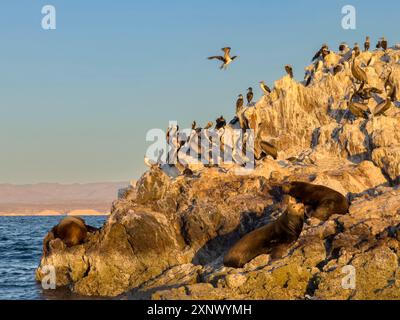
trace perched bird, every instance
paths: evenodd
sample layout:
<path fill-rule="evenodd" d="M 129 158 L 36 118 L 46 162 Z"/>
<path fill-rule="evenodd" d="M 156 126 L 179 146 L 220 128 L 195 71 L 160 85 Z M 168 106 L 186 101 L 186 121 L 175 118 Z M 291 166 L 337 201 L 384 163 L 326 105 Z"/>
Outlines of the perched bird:
<path fill-rule="evenodd" d="M 320 50 L 316 53 L 312 59 L 312 62 L 316 60 L 320 57 L 322 56 L 323 57 L 330 53 L 329 52 L 328 46 L 327 44 L 323 44 Z"/>
<path fill-rule="evenodd" d="M 386 51 L 388 48 L 388 43 L 386 39 L 384 38 L 386 37 L 382 37 L 381 44 L 383 50 Z"/>
<path fill-rule="evenodd" d="M 376 49 L 381 49 L 382 47 L 382 39 L 381 37 L 378 41 L 377 46 L 376 44 Z"/>
<path fill-rule="evenodd" d="M 211 121 L 209 121 L 204 128 L 206 130 L 210 129 L 213 125 L 213 122 Z"/>
<path fill-rule="evenodd" d="M 342 71 L 343 70 L 343 66 L 341 64 L 337 64 L 333 69 L 333 75 L 335 75 Z"/>
<path fill-rule="evenodd" d="M 364 44 L 364 49 L 365 51 L 369 51 L 370 47 L 370 38 L 371 37 L 367 36 L 365 41 Z"/>
<path fill-rule="evenodd" d="M 248 92 L 246 96 L 248 104 L 249 106 L 252 101 L 254 96 L 253 91 L 253 90 L 250 86 L 248 89 Z"/>
<path fill-rule="evenodd" d="M 226 126 L 226 122 L 225 118 L 221 115 L 222 116 L 217 119 L 216 120 L 216 124 L 215 129 L 218 130 L 225 127 Z"/>
<path fill-rule="evenodd" d="M 373 112 L 373 114 L 374 116 L 378 116 L 382 115 L 393 106 L 393 103 L 391 99 L 389 98 L 385 100 L 384 100 L 376 106 Z"/>
<path fill-rule="evenodd" d="M 354 52 L 356 57 L 360 55 L 361 51 L 359 47 L 358 43 L 355 43 L 354 45 L 353 52 Z"/>
<path fill-rule="evenodd" d="M 267 95 L 267 94 L 271 93 L 271 89 L 265 84 L 265 81 L 261 81 L 260 83 L 260 87 L 264 94 Z"/>
<path fill-rule="evenodd" d="M 342 42 L 339 46 L 339 52 L 342 54 L 348 51 L 349 49 L 349 48 L 347 44 L 348 43 Z"/>
<path fill-rule="evenodd" d="M 293 78 L 293 70 L 292 66 L 288 65 L 285 65 L 285 70 L 290 77 L 291 78 Z"/>
<path fill-rule="evenodd" d="M 220 68 L 221 70 L 224 69 L 226 70 L 229 64 L 238 57 L 236 56 L 232 56 L 231 58 L 230 53 L 231 49 L 230 47 L 226 47 L 221 49 L 224 53 L 224 56 L 214 56 L 208 57 L 209 60 L 216 59 L 222 61 L 223 63 Z"/>
<path fill-rule="evenodd" d="M 380 89 L 372 87 L 368 88 L 364 88 L 360 90 L 359 90 L 354 94 L 359 97 L 363 100 L 369 100 L 372 98 L 372 94 L 381 94 L 383 93 Z"/>
<path fill-rule="evenodd" d="M 368 119 L 369 116 L 368 115 L 370 112 L 370 110 L 367 104 L 357 103 L 359 102 L 354 102 L 353 99 L 355 95 L 355 92 L 351 97 L 349 103 L 348 102 L 348 107 L 351 113 L 356 117 L 361 117 L 367 119 Z"/>
<path fill-rule="evenodd" d="M 243 107 L 244 103 L 244 99 L 242 94 L 241 94 L 237 97 L 239 97 L 236 103 L 236 115 Z"/>
<path fill-rule="evenodd" d="M 366 73 L 356 62 L 356 54 L 354 50 L 352 53 L 353 62 L 352 60 L 352 62 L 351 71 L 354 78 L 359 81 L 363 83 L 363 85 L 366 84 L 368 84 L 368 78 Z M 361 90 L 361 89 L 363 86 L 362 87 L 358 89 Z"/>

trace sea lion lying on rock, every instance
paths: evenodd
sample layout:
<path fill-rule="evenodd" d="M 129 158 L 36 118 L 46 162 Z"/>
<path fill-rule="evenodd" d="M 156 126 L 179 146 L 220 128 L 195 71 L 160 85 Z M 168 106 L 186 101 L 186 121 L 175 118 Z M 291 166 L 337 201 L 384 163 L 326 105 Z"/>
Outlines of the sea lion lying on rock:
<path fill-rule="evenodd" d="M 228 267 L 240 268 L 256 257 L 262 254 L 270 254 L 274 258 L 279 258 L 284 250 L 288 248 L 288 246 L 296 241 L 302 232 L 304 221 L 304 205 L 296 203 L 295 199 L 289 197 L 286 211 L 276 220 L 266 225 L 247 234 L 232 247 L 224 257 L 224 265 Z"/>
<path fill-rule="evenodd" d="M 300 202 L 307 206 L 307 215 L 317 218 L 323 221 L 328 220 L 331 215 L 338 214 L 344 214 L 348 213 L 349 207 L 348 199 L 340 193 L 334 190 L 324 186 L 311 184 L 304 182 L 290 182 L 283 185 L 282 188 L 283 192 L 295 198 Z"/>
<path fill-rule="evenodd" d="M 94 227 L 86 225 L 85 221 L 81 217 L 68 216 L 59 222 L 59 224 L 53 227 L 49 233 L 48 233 L 43 241 L 43 254 L 48 255 L 50 250 L 49 246 L 49 242 L 58 238 L 64 242 L 67 247 L 70 247 L 81 244 L 86 240 L 87 234 L 88 232 L 91 233 L 99 230 Z"/>

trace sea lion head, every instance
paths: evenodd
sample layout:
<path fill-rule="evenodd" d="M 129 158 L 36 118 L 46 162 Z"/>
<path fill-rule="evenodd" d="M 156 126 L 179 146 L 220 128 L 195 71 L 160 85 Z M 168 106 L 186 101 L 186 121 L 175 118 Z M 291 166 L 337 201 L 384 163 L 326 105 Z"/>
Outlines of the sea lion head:
<path fill-rule="evenodd" d="M 288 206 L 288 213 L 289 211 L 290 215 L 299 216 L 303 216 L 305 212 L 305 208 L 304 204 L 300 203 L 290 203 Z"/>

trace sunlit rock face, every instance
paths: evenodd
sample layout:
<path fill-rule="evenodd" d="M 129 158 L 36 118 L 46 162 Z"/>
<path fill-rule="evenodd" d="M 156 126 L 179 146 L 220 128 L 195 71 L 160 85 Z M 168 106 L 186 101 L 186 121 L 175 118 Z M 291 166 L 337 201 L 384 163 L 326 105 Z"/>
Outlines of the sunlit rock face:
<path fill-rule="evenodd" d="M 330 71 L 339 59 L 334 53 L 314 72 L 309 87 L 286 76 L 275 82 L 272 93 L 261 98 L 254 107 L 247 108 L 238 115 L 241 123 L 247 123 L 255 132 L 255 149 L 265 141 L 278 148 L 278 159 L 267 157 L 256 162 L 256 169 L 242 174 L 234 167 L 205 168 L 200 166 L 193 176 L 172 177 L 162 169 L 154 167 L 143 175 L 136 185 L 126 190 L 113 205 L 112 214 L 99 233 L 91 235 L 83 245 L 67 248 L 58 240 L 52 242 L 50 255 L 42 258 L 36 273 L 38 281 L 43 278 L 42 268 L 47 265 L 56 266 L 58 286 L 70 286 L 71 290 L 81 295 L 163 299 L 400 299 L 400 246 L 400 190 L 397 186 L 400 175 L 400 113 L 398 96 L 395 92 L 393 106 L 382 115 L 373 116 L 373 111 L 379 103 L 388 98 L 386 85 L 388 81 L 400 92 L 400 68 L 397 63 L 400 51 L 390 49 L 386 52 L 361 53 L 357 61 L 368 77 L 368 87 L 374 87 L 382 91 L 367 101 L 371 114 L 366 118 L 356 118 L 348 109 L 349 99 L 359 84 L 355 84 L 351 71 L 351 62 L 346 62 L 342 70 L 335 75 Z M 279 186 L 286 180 L 309 182 L 330 187 L 345 195 L 351 203 L 349 214 L 342 216 L 332 216 L 325 223 L 313 218 L 307 220 L 299 239 L 281 259 L 273 259 L 268 255 L 261 255 L 240 269 L 225 268 L 222 263 L 223 256 L 236 240 L 247 233 L 276 219 L 284 210 Z M 353 269 L 356 282 L 347 287 L 344 278 Z"/>

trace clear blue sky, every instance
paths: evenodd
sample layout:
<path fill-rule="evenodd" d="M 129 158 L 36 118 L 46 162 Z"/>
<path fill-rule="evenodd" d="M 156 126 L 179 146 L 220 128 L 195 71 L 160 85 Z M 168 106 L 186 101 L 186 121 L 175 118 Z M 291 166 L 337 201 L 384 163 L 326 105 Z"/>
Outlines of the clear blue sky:
<path fill-rule="evenodd" d="M 116 0 L 112 1 L 76 0 L 2 0 L 0 4 L 0 38 L 2 43 L 0 53 L 0 183 L 73 182 L 116 181 L 138 178 L 144 169 L 143 158 L 148 144 L 145 140 L 146 132 L 152 128 L 165 128 L 170 120 L 178 120 L 181 126 L 188 127 L 193 119 L 203 124 L 221 115 L 230 119 L 233 115 L 236 96 L 250 86 L 257 88 L 255 97 L 259 98 L 258 82 L 265 79 L 270 85 L 284 74 L 282 66 L 288 63 L 293 65 L 297 79 L 302 79 L 304 69 L 313 54 L 324 41 L 335 48 L 342 41 L 363 43 L 364 35 L 370 35 L 373 42 L 384 34 L 392 44 L 397 41 L 399 1 L 321 1 L 211 0 L 207 1 L 173 0 Z M 218 62 L 205 60 L 208 55 L 218 54 L 220 48 L 229 44 L 240 57 L 227 72 L 218 71 Z M 57 31 L 44 31 L 41 27 L 41 7 L 47 4 L 53 4 L 57 10 Z M 341 7 L 347 4 L 355 5 L 357 12 L 357 30 L 352 31 L 341 29 Z"/>

